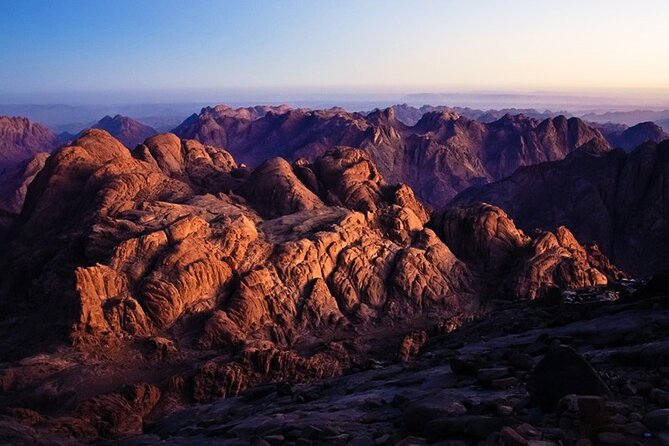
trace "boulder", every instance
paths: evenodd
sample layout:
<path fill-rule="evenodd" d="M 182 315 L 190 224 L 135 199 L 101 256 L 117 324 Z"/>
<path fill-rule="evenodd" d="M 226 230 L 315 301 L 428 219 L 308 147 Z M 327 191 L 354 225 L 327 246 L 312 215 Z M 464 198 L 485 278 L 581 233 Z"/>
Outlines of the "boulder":
<path fill-rule="evenodd" d="M 531 372 L 527 386 L 532 402 L 540 406 L 546 413 L 554 410 L 559 400 L 564 396 L 569 394 L 596 395 L 607 397 L 611 397 L 611 391 L 585 359 L 569 346 L 558 346 L 548 352 Z"/>

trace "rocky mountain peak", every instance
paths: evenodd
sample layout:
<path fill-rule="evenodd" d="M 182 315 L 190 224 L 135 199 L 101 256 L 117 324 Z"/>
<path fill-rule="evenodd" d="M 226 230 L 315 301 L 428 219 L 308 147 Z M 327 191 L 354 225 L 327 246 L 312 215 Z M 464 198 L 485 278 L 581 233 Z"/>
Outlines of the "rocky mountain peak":
<path fill-rule="evenodd" d="M 107 115 L 91 127 L 107 131 L 128 148 L 133 148 L 151 136 L 157 134 L 156 130 L 137 121 L 131 118 L 118 114 L 113 117 Z"/>

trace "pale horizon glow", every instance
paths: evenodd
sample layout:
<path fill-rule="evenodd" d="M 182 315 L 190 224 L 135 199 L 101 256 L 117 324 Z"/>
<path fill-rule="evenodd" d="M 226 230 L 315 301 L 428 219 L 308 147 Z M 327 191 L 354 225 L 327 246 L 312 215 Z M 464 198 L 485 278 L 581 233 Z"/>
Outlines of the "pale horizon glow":
<path fill-rule="evenodd" d="M 563 0 L 559 2 L 540 0 L 491 1 L 356 1 L 258 0 L 251 2 L 229 2 L 208 0 L 78 1 L 1 0 L 0 38 L 0 102 L 61 102 L 69 97 L 111 97 L 123 101 L 156 96 L 166 100 L 208 100 L 208 96 L 256 94 L 397 94 L 487 91 L 557 93 L 629 98 L 650 103 L 669 99 L 669 40 L 665 29 L 669 19 L 669 2 L 658 0 L 623 1 L 619 0 Z"/>

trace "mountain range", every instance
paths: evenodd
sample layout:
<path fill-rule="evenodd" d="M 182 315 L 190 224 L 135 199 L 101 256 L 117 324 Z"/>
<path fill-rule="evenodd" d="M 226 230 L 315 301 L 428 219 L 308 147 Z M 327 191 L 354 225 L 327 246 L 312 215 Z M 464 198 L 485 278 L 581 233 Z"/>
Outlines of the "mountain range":
<path fill-rule="evenodd" d="M 255 167 L 271 153 L 293 161 L 302 158 L 312 160 L 333 146 L 347 146 L 360 148 L 368 152 L 384 177 L 389 181 L 406 183 L 416 191 L 418 197 L 430 205 L 443 206 L 459 192 L 471 186 L 483 184 L 509 175 L 519 167 L 540 162 L 560 159 L 578 148 L 598 152 L 611 148 L 602 134 L 577 118 L 557 117 L 541 121 L 522 115 L 508 115 L 489 123 L 479 122 L 448 111 L 427 112 L 414 126 L 407 126 L 398 119 L 393 108 L 377 111 L 364 115 L 341 110 L 269 109 L 265 115 L 252 119 L 248 113 L 220 107 L 202 109 L 202 113 L 190 117 L 173 131 L 182 138 L 192 138 L 215 146 L 226 147 L 239 161 Z"/>
<path fill-rule="evenodd" d="M 647 142 L 659 143 L 669 138 L 669 135 L 659 126 L 652 122 L 642 122 L 630 127 L 623 124 L 592 124 L 593 127 L 599 129 L 614 148 L 621 148 L 628 152 Z"/>

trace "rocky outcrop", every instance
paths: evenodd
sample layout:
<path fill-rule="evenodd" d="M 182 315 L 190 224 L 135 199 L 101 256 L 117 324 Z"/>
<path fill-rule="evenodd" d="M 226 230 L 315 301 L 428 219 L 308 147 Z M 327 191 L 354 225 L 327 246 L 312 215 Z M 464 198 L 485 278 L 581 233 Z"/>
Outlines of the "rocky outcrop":
<path fill-rule="evenodd" d="M 562 226 L 551 232 L 537 233 L 533 239 L 517 228 L 512 220 L 499 208 L 486 204 L 479 204 L 468 207 L 449 209 L 434 215 L 430 225 L 453 250 L 457 257 L 463 260 L 471 269 L 489 277 L 489 281 L 496 284 L 496 291 L 500 294 L 507 293 L 511 296 L 534 299 L 542 295 L 551 288 L 570 289 L 606 285 L 608 280 L 622 278 L 624 274 L 606 261 L 590 254 L 574 237 L 568 229 Z"/>
<path fill-rule="evenodd" d="M 571 348 L 566 346 L 557 346 L 547 353 L 532 371 L 528 381 L 528 389 L 533 402 L 541 407 L 546 412 L 554 411 L 561 398 L 571 394 L 582 395 L 593 395 L 611 397 L 611 391 L 583 357 Z"/>
<path fill-rule="evenodd" d="M 410 363 L 385 364 L 375 360 L 367 370 L 307 384 L 293 385 L 285 383 L 259 386 L 236 397 L 176 411 L 169 416 L 147 424 L 145 433 L 120 443 L 149 445 L 191 443 L 306 444 L 310 443 L 419 445 L 461 442 L 465 444 L 489 443 L 509 445 L 597 444 L 635 444 L 664 437 L 669 418 L 665 391 L 659 388 L 666 378 L 663 369 L 634 359 L 655 352 L 666 358 L 666 331 L 669 326 L 665 302 L 653 308 L 626 302 L 598 304 L 595 312 L 580 305 L 514 305 L 497 307 L 490 315 L 442 337 L 424 348 Z M 456 358 L 472 367 L 472 372 L 464 376 L 448 365 Z M 533 397 L 544 395 L 558 402 L 543 411 Z M 477 375 L 484 378 L 497 377 L 491 381 L 478 381 Z M 558 340 L 570 345 L 560 347 Z"/>
<path fill-rule="evenodd" d="M 242 193 L 262 213 L 270 218 L 316 208 L 324 205 L 321 200 L 298 179 L 289 163 L 281 158 L 274 158 L 265 162 L 254 171 L 246 183 Z"/>
<path fill-rule="evenodd" d="M 61 143 L 60 139 L 50 130 L 42 125 L 30 122 L 27 118 L 0 116 L 0 211 L 3 216 L 0 220 L 0 239 L 7 230 L 21 209 L 29 184 L 43 165 L 47 155 Z"/>
<path fill-rule="evenodd" d="M 482 201 L 502 207 L 522 229 L 529 232 L 537 228 L 551 231 L 562 225 L 568 227 L 579 241 L 585 243 L 596 242 L 602 252 L 623 269 L 634 274 L 647 275 L 669 266 L 665 252 L 669 251 L 669 208 L 667 184 L 669 173 L 669 143 L 645 144 L 628 154 L 620 150 L 600 155 L 575 153 L 563 160 L 522 169 L 507 179 L 479 188 L 464 192 L 453 201 L 454 206 Z"/>
<path fill-rule="evenodd" d="M 507 114 L 489 122 L 478 121 L 459 114 L 456 110 L 442 107 L 425 109 L 421 118 L 411 125 L 405 124 L 396 114 L 407 110 L 397 107 L 374 111 L 367 114 L 349 113 L 340 109 L 318 110 L 275 108 L 261 116 L 246 109 L 233 110 L 224 106 L 217 106 L 190 117 L 174 131 L 180 137 L 197 139 L 206 144 L 226 147 L 240 161 L 255 167 L 270 157 L 280 156 L 290 161 L 305 157 L 310 163 L 335 146 L 359 147 L 367 152 L 383 177 L 391 184 L 404 183 L 412 187 L 420 198 L 433 205 L 441 206 L 458 193 L 470 186 L 483 184 L 507 176 L 520 167 L 563 158 L 576 149 L 585 145 L 598 152 L 608 150 L 609 145 L 600 132 L 576 118 L 552 117 L 542 121 L 522 115 Z"/>
<path fill-rule="evenodd" d="M 314 164 L 314 170 L 323 187 L 327 202 L 332 205 L 338 205 L 362 212 L 373 212 L 378 209 L 379 203 L 383 203 L 381 189 L 384 183 L 376 167 L 365 153 L 359 150 L 338 149 L 327 153 Z"/>
<path fill-rule="evenodd" d="M 116 437 L 142 433 L 143 418 L 151 411 L 158 401 L 161 393 L 159 389 L 154 386 L 144 383 L 140 383 L 125 387 L 121 392 L 98 396 L 82 403 L 75 410 L 75 414 L 83 421 L 89 423 L 92 428 L 103 435 Z"/>
<path fill-rule="evenodd" d="M 103 130 L 89 130 L 76 141 L 50 157 L 32 184 L 6 258 L 9 273 L 2 279 L 2 306 L 9 314 L 50 315 L 50 323 L 43 327 L 70 336 L 77 344 L 109 343 L 127 336 L 145 336 L 170 327 L 189 314 L 211 313 L 213 318 L 199 344 L 236 346 L 240 331 L 286 346 L 294 341 L 297 326 L 335 328 L 347 320 L 404 319 L 433 307 L 447 314 L 467 310 L 477 302 L 466 269 L 431 231 L 423 227 L 426 213 L 407 188 L 389 190 L 367 156 L 359 150 L 337 149 L 304 168 L 315 175 L 318 195 L 300 181 L 289 164 L 279 159 L 270 161 L 246 179 L 233 176 L 237 166 L 225 151 L 163 134 L 149 139 L 132 153 Z M 255 209 L 268 218 L 284 216 L 263 222 Z M 52 296 L 49 289 L 59 289 L 63 292 Z M 24 286 L 29 275 L 34 286 Z"/>
<path fill-rule="evenodd" d="M 237 344 L 240 331 L 287 346 L 295 341 L 294 326 L 335 327 L 342 323 L 388 319 L 400 321 L 424 311 L 466 312 L 475 306 L 477 289 L 460 257 L 475 271 L 492 271 L 490 277 L 515 283 L 513 291 L 533 299 L 547 286 L 587 286 L 607 279 L 565 228 L 531 241 L 500 210 L 489 207 L 466 209 L 463 214 L 441 213 L 431 225 L 442 239 L 424 225 L 429 217 L 407 186 L 388 187 L 365 151 L 343 148 L 330 151 L 311 164 L 290 165 L 281 159 L 271 159 L 246 178 L 235 176 L 237 165 L 227 152 L 167 134 L 154 136 L 131 152 L 104 131 L 90 130 L 74 143 L 51 156 L 33 182 L 14 237 L 10 244 L 2 304 L 9 312 L 30 309 L 39 313 L 54 311 L 53 323 L 62 324 L 73 339 L 83 343 L 156 333 L 192 313 L 213 312 L 201 345 Z M 506 265 L 521 254 L 528 260 L 509 274 Z M 61 289 L 66 297 L 50 296 L 49 289 Z M 27 274 L 34 286 L 24 287 Z"/>
<path fill-rule="evenodd" d="M 113 117 L 108 115 L 104 117 L 91 127 L 107 131 L 111 135 L 127 147 L 132 149 L 137 145 L 142 143 L 148 138 L 158 133 L 156 130 L 131 118 L 117 114 Z"/>

